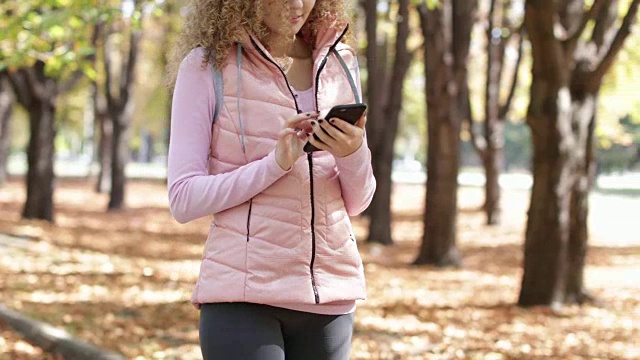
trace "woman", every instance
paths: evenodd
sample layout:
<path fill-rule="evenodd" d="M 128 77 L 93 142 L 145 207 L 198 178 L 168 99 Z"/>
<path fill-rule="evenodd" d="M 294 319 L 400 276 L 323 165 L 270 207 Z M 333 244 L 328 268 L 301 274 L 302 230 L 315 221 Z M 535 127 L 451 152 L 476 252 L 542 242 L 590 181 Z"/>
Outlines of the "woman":
<path fill-rule="evenodd" d="M 342 41 L 348 29 L 344 0 L 195 0 L 189 12 L 174 61 L 177 74 L 174 91 L 168 169 L 170 208 L 173 215 L 181 224 L 209 214 L 214 215 L 204 250 L 200 272 L 191 301 L 200 311 L 200 341 L 204 359 L 349 359 L 356 299 L 365 299 L 363 267 L 349 218 L 360 213 L 369 205 L 375 189 L 370 155 L 364 134 L 365 116 L 353 125 L 339 119 L 324 119 L 320 116 L 336 105 L 360 102 L 359 72 L 354 51 Z M 308 141 L 322 151 L 305 153 L 303 147 Z"/>

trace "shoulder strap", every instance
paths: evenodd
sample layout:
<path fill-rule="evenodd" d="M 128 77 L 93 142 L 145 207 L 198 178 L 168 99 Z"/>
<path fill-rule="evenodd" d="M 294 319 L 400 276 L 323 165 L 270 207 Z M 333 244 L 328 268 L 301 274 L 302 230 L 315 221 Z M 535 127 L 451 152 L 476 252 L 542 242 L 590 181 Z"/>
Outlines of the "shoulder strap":
<path fill-rule="evenodd" d="M 349 70 L 348 66 L 337 50 L 334 47 L 333 52 L 335 56 L 336 56 L 344 70 L 348 78 L 351 87 L 357 104 L 362 102 L 358 93 L 357 87 L 354 80 L 350 70 Z"/>
<path fill-rule="evenodd" d="M 218 117 L 224 100 L 223 95 L 224 97 L 224 87 L 222 74 L 220 70 L 218 70 L 211 64 L 213 83 L 215 94 L 216 99 L 214 112 L 212 126 L 216 122 Z"/>

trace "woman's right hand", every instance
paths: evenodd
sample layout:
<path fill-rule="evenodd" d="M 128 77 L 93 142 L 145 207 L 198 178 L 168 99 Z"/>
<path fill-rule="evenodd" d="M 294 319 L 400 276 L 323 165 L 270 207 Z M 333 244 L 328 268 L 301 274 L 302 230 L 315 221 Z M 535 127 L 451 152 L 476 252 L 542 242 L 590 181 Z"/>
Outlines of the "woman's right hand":
<path fill-rule="evenodd" d="M 297 160 L 304 153 L 303 149 L 308 140 L 308 136 L 312 133 L 311 121 L 316 120 L 319 116 L 319 112 L 310 112 L 298 114 L 288 119 L 283 128 L 280 132 L 275 151 L 276 160 L 279 166 L 284 170 L 289 170 Z"/>

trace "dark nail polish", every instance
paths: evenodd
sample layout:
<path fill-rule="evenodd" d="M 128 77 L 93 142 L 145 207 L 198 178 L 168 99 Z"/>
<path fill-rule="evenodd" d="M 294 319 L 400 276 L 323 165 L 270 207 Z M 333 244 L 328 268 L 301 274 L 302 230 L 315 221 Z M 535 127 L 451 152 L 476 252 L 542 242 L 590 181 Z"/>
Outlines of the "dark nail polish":
<path fill-rule="evenodd" d="M 322 119 L 320 119 L 319 122 L 321 124 L 325 121 Z"/>
<path fill-rule="evenodd" d="M 317 125 L 315 121 L 311 121 L 311 125 L 314 126 L 316 126 Z"/>
<path fill-rule="evenodd" d="M 329 123 L 334 123 L 335 122 L 335 118 L 334 120 L 333 118 L 329 120 L 331 122 Z"/>

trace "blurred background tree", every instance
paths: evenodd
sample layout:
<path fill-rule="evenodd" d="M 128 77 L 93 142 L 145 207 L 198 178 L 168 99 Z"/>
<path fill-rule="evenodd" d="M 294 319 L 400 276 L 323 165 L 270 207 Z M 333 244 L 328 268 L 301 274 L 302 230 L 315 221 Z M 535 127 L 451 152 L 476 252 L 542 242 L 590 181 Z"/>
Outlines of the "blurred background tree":
<path fill-rule="evenodd" d="M 587 249 L 588 196 L 595 172 L 595 130 L 599 96 L 604 78 L 620 53 L 636 19 L 640 0 L 634 0 L 622 9 L 623 18 L 619 19 L 620 0 L 596 0 L 589 6 L 582 0 L 526 0 L 525 23 L 532 47 L 533 67 L 527 122 L 531 129 L 533 148 L 533 185 L 526 233 L 524 270 L 519 305 L 558 305 L 568 302 L 584 302 L 591 298 L 584 286 L 584 266 Z"/>
<path fill-rule="evenodd" d="M 8 72 L 7 69 L 0 71 L 0 186 L 6 182 L 7 178 L 7 163 L 10 147 L 10 121 L 13 116 L 13 114 L 15 103 L 15 96 L 8 77 Z"/>
<path fill-rule="evenodd" d="M 431 264 L 439 266 L 460 265 L 461 259 L 456 244 L 458 176 L 460 160 L 460 134 L 464 107 L 467 101 L 464 91 L 468 82 L 467 64 L 471 40 L 471 35 L 476 17 L 477 0 L 471 0 L 463 2 L 442 0 L 437 4 L 428 4 L 425 0 L 419 5 L 420 23 L 424 40 L 424 70 L 426 78 L 426 91 L 428 135 L 427 144 L 427 195 L 425 203 L 423 240 L 421 249 L 415 261 L 416 264 Z"/>
<path fill-rule="evenodd" d="M 108 121 L 112 130 L 111 137 L 110 170 L 111 178 L 109 210 L 122 209 L 125 195 L 125 167 L 129 160 L 130 152 L 129 136 L 133 118 L 134 102 L 133 93 L 143 33 L 142 27 L 146 16 L 151 9 L 145 7 L 146 3 L 141 0 L 129 0 L 122 2 L 122 16 L 107 26 L 101 43 L 102 47 L 104 79 L 104 89 L 107 117 L 103 117 L 103 121 Z M 109 165 L 106 161 L 102 161 L 102 166 Z M 101 156 L 105 157 L 108 153 L 103 151 Z"/>
<path fill-rule="evenodd" d="M 98 34 L 89 26 L 104 14 L 94 1 L 42 0 L 43 1 L 5 2 L 0 9 L 3 36 L 0 40 L 0 71 L 8 70 L 6 75 L 19 103 L 25 108 L 29 115 L 30 138 L 27 150 L 28 172 L 26 177 L 27 199 L 21 215 L 26 218 L 53 220 L 54 214 L 53 204 L 54 162 L 56 128 L 55 124 L 59 97 L 73 89 L 86 74 L 90 76 L 96 75 L 91 66 Z"/>
<path fill-rule="evenodd" d="M 395 152 L 395 141 L 397 136 L 404 99 L 404 90 L 405 80 L 416 50 L 409 49 L 409 38 L 411 34 L 410 14 L 413 7 L 409 0 L 402 0 L 387 3 L 383 7 L 384 11 L 381 17 L 378 1 L 369 0 L 361 2 L 364 10 L 367 38 L 367 100 L 370 107 L 368 114 L 368 143 L 372 153 L 373 169 L 377 184 L 376 192 L 367 213 L 370 218 L 367 242 L 388 245 L 393 243 L 391 227 L 392 169 Z M 395 31 L 395 40 L 390 44 L 389 33 Z M 383 26 L 378 26 L 378 17 L 382 18 Z"/>
<path fill-rule="evenodd" d="M 463 95 L 466 99 L 465 117 L 468 122 L 470 141 L 477 152 L 484 168 L 485 178 L 485 202 L 483 206 L 486 216 L 488 225 L 495 225 L 499 223 L 501 214 L 499 177 L 505 166 L 505 128 L 518 85 L 519 74 L 523 56 L 524 30 L 522 23 L 522 3 L 518 1 L 491 0 L 486 15 L 482 16 L 483 20 L 479 21 L 484 29 L 484 37 L 485 47 L 484 52 L 481 56 L 486 56 L 486 65 L 484 87 L 484 114 L 482 122 L 482 134 L 477 129 L 468 82 L 463 87 Z"/>

